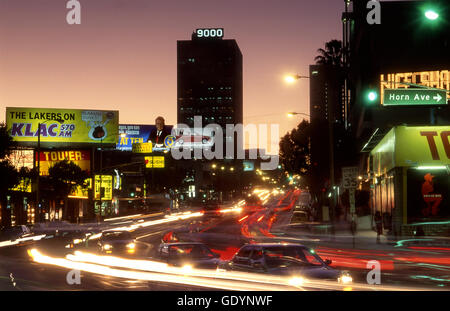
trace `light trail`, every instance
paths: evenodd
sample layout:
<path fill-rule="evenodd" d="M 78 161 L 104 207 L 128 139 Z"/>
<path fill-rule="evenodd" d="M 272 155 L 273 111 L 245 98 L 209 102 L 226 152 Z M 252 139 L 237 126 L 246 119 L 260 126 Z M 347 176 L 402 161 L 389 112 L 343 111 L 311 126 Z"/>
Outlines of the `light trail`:
<path fill-rule="evenodd" d="M 31 236 L 23 238 L 20 238 L 16 240 L 2 241 L 0 243 L 0 247 L 4 247 L 9 246 L 20 244 L 21 242 L 32 241 L 32 240 L 35 241 L 41 240 L 42 238 L 46 237 L 45 233 L 44 235 Z"/>
<path fill-rule="evenodd" d="M 238 220 L 238 222 L 241 222 L 249 217 L 249 215 L 247 215 Z"/>
<path fill-rule="evenodd" d="M 109 256 L 101 256 L 76 251 L 74 255 L 68 255 L 67 259 L 61 258 L 54 258 L 41 254 L 38 250 L 34 249 L 28 252 L 35 262 L 59 266 L 64 268 L 81 270 L 86 272 L 136 280 L 156 281 L 206 287 L 227 290 L 260 291 L 296 290 L 305 290 L 305 288 L 339 291 L 344 290 L 362 290 L 413 291 L 430 290 L 411 287 L 406 287 L 358 284 L 342 284 L 332 281 L 312 280 L 306 279 L 299 275 L 294 277 L 285 277 L 262 274 L 218 270 L 209 270 L 169 266 L 164 263 L 145 260 L 135 260 Z M 130 269 L 132 270 L 119 270 L 114 268 Z"/>
<path fill-rule="evenodd" d="M 62 258 L 54 258 L 41 254 L 38 250 L 34 249 L 28 252 L 35 262 L 57 266 L 69 269 L 74 269 L 82 271 L 114 277 L 137 280 L 160 282 L 180 284 L 227 290 L 254 291 L 278 291 L 295 290 L 289 284 L 283 285 L 277 285 L 260 283 L 244 280 L 236 281 L 210 278 L 194 277 L 185 274 L 192 271 L 180 270 L 180 274 L 166 274 L 151 272 L 121 270 L 108 267 L 101 265 L 89 263 L 77 262 Z"/>
<path fill-rule="evenodd" d="M 103 220 L 105 221 L 113 221 L 117 220 L 130 219 L 137 218 L 143 215 L 141 214 L 135 214 L 137 215 L 132 215 L 120 217 L 107 218 Z"/>
<path fill-rule="evenodd" d="M 132 231 L 139 228 L 143 228 L 160 224 L 163 224 L 173 222 L 179 220 L 183 220 L 191 218 L 203 216 L 203 214 L 199 212 L 194 213 L 188 212 L 184 212 L 186 213 L 179 213 L 170 215 L 166 215 L 165 218 L 143 222 L 138 224 L 134 224 L 129 226 L 116 227 L 108 229 L 108 230 L 127 231 Z"/>

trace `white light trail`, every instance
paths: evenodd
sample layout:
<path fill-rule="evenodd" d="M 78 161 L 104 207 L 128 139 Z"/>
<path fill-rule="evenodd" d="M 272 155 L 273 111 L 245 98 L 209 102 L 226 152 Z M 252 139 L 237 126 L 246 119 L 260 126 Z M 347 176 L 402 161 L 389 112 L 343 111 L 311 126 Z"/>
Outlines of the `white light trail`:
<path fill-rule="evenodd" d="M 340 284 L 335 281 L 327 281 L 307 279 L 301 276 L 287 277 L 275 276 L 263 274 L 227 271 L 219 269 L 214 270 L 200 269 L 189 267 L 174 267 L 157 261 L 127 259 L 110 256 L 101 256 L 77 251 L 74 255 L 67 255 L 67 259 L 61 258 L 53 258 L 43 255 L 38 250 L 35 249 L 28 251 L 33 260 L 40 263 L 55 265 L 67 268 L 116 277 L 139 280 L 155 281 L 200 286 L 220 289 L 237 290 L 294 290 L 305 290 L 305 287 L 311 289 L 320 289 L 337 291 L 346 290 L 375 290 L 402 291 L 409 290 L 421 291 L 430 289 L 411 288 L 405 287 L 358 284 L 354 283 L 350 285 Z M 112 267 L 131 270 L 117 270 Z"/>
<path fill-rule="evenodd" d="M 9 246 L 16 245 L 22 242 L 31 241 L 31 240 L 36 241 L 40 240 L 46 236 L 45 234 L 43 235 L 31 236 L 23 238 L 20 238 L 16 240 L 2 241 L 0 243 L 0 247 L 4 247 Z"/>

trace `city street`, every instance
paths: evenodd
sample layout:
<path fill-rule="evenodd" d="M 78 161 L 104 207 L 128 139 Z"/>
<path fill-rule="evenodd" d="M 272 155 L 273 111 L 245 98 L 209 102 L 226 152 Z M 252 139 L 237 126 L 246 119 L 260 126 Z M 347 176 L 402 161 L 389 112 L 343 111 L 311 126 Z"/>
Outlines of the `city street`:
<path fill-rule="evenodd" d="M 203 242 L 215 252 L 219 253 L 222 260 L 229 260 L 243 244 L 257 242 L 298 243 L 311 247 L 324 259 L 332 259 L 331 267 L 349 271 L 354 279 L 353 290 L 415 290 L 420 289 L 435 290 L 448 289 L 450 277 L 449 247 L 442 245 L 407 244 L 403 245 L 384 242 L 376 245 L 375 238 L 362 236 L 357 233 L 355 247 L 348 243 L 349 236 L 339 232 L 334 236 L 322 236 L 299 232 L 270 232 L 275 228 L 282 226 L 292 215 L 292 208 L 298 200 L 298 191 L 291 191 L 286 194 L 272 195 L 262 210 L 249 214 L 247 223 L 243 224 L 241 213 L 233 211 L 210 219 L 197 215 L 164 223 L 157 223 L 167 218 L 158 215 L 145 218 L 141 216 L 128 223 L 122 219 L 108 223 L 108 230 L 119 227 L 125 229 L 136 224 L 144 225 L 132 231 L 134 239 L 151 245 L 148 251 L 135 257 L 126 257 L 125 261 L 137 259 L 153 263 L 156 257 L 156 251 L 164 236 L 170 231 L 179 241 L 192 241 Z M 236 285 L 236 289 L 262 286 L 257 279 L 253 282 L 243 280 L 241 276 L 228 279 L 229 284 L 201 282 L 196 287 L 194 282 L 183 279 L 191 272 L 175 272 L 171 274 L 163 269 L 157 269 L 144 275 L 141 264 L 137 265 L 130 261 L 126 269 L 131 274 L 118 277 L 101 270 L 92 272 L 87 268 L 81 272 L 80 284 L 68 285 L 66 277 L 71 265 L 45 264 L 34 261 L 27 251 L 34 249 L 55 259 L 62 259 L 76 251 L 86 253 L 97 254 L 96 243 L 91 241 L 88 246 L 78 244 L 73 250 L 65 248 L 67 240 L 55 237 L 24 244 L 2 247 L 0 261 L 1 290 L 8 290 L 209 290 L 213 290 Z M 381 263 L 381 285 L 367 285 L 367 261 L 376 260 Z M 332 287 L 313 283 L 308 289 L 316 290 L 325 289 L 343 290 L 337 283 Z M 115 270 L 115 264 L 109 264 L 100 257 L 96 257 L 98 261 L 95 266 L 108 267 Z M 281 289 L 282 285 L 276 283 L 271 285 L 263 285 L 268 289 Z M 272 224 L 270 217 L 267 222 L 260 219 L 273 214 L 276 219 Z M 193 269 L 192 276 L 197 275 Z"/>
<path fill-rule="evenodd" d="M 450 0 L 298 0 L 292 1 L 126 0 L 0 0 L 0 292 L 80 292 L 83 296 L 101 291 L 154 294 L 159 305 L 149 298 L 146 307 L 167 306 L 164 296 L 175 295 L 168 305 L 191 308 L 279 308 L 278 302 L 296 299 L 290 308 L 304 307 L 300 294 L 314 296 L 313 307 L 322 308 L 322 302 L 330 302 L 333 309 L 356 305 L 350 296 L 373 296 L 363 302 L 386 304 L 385 296 L 412 303 L 421 295 L 450 291 Z M 343 305 L 333 299 L 322 298 L 321 293 L 345 300 Z M 133 307 L 134 298 L 121 300 Z"/>

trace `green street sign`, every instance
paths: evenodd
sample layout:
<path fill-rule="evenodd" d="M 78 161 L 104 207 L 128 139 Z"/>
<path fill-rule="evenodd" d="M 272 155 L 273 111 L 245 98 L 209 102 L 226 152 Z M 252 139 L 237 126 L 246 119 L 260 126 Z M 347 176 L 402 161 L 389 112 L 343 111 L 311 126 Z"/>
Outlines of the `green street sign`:
<path fill-rule="evenodd" d="M 418 106 L 447 105 L 447 98 L 446 91 L 442 90 L 424 89 L 384 89 L 384 95 L 382 105 L 387 106 Z"/>

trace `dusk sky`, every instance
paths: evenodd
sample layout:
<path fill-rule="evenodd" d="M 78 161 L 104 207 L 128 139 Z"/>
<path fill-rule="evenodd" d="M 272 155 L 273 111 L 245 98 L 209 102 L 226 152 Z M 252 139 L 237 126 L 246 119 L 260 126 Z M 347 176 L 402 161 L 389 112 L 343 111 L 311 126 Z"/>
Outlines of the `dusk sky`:
<path fill-rule="evenodd" d="M 0 121 L 5 121 L 5 107 L 38 107 L 119 110 L 120 123 L 143 124 L 153 124 L 158 115 L 164 116 L 167 124 L 176 124 L 177 94 L 176 40 L 189 40 L 194 28 L 224 27 L 224 38 L 236 40 L 243 54 L 244 98 L 244 123 L 280 123 L 280 137 L 295 127 L 302 118 L 287 119 L 286 112 L 291 111 L 309 113 L 309 80 L 300 80 L 294 85 L 286 85 L 283 79 L 285 73 L 308 74 L 308 65 L 313 64 L 318 48 L 322 48 L 327 40 L 342 38 L 341 14 L 344 8 L 344 0 L 222 0 L 79 0 L 82 8 L 81 25 L 68 25 L 66 21 L 66 0 L 0 0 Z M 278 152 L 278 146 L 274 142 L 269 153 Z"/>

